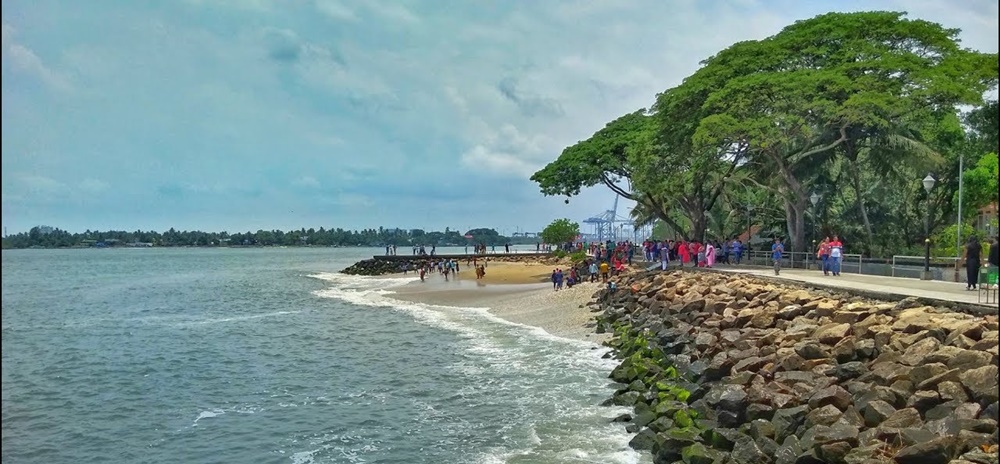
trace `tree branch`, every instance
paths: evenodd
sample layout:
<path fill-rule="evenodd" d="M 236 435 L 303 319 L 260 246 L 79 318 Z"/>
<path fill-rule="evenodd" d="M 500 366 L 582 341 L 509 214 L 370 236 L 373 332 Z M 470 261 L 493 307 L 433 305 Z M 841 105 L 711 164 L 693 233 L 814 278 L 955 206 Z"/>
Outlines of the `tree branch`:
<path fill-rule="evenodd" d="M 623 189 L 615 184 L 605 172 L 601 172 L 601 182 L 614 192 L 619 195 L 628 200 L 634 200 L 634 195 L 630 192 L 628 192 Z"/>

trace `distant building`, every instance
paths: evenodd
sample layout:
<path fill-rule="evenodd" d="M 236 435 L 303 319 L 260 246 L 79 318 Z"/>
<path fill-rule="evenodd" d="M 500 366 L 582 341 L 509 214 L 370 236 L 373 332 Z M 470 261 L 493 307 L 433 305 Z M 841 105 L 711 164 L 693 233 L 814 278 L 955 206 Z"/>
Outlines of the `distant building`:
<path fill-rule="evenodd" d="M 995 237 L 998 232 L 998 203 L 993 203 L 980 209 L 979 210 L 975 222 L 975 230 L 982 232 L 988 237 Z"/>

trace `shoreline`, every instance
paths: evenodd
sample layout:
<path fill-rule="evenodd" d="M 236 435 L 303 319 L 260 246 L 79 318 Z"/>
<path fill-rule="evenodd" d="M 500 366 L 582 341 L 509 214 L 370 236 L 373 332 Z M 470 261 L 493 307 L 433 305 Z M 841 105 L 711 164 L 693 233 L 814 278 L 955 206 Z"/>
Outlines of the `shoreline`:
<path fill-rule="evenodd" d="M 596 314 L 588 306 L 594 293 L 605 287 L 600 283 L 583 283 L 557 291 L 553 290 L 547 275 L 557 266 L 537 264 L 490 262 L 486 275 L 482 280 L 476 279 L 471 269 L 461 271 L 456 279 L 445 281 L 440 274 L 432 273 L 426 276 L 424 282 L 416 281 L 396 288 L 393 297 L 405 301 L 436 305 L 485 308 L 492 314 L 510 322 L 539 328 L 552 335 L 592 343 L 600 347 L 611 335 L 596 333 Z"/>

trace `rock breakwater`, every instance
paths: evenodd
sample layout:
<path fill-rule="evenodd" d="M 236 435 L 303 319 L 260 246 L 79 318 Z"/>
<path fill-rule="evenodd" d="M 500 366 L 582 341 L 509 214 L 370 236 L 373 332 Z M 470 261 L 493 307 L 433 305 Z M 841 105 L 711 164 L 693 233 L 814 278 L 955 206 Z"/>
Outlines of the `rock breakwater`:
<path fill-rule="evenodd" d="M 982 464 L 997 463 L 998 378 L 998 326 L 996 316 L 978 317 L 924 305 L 910 299 L 892 303 L 774 283 L 746 275 L 675 271 L 667 273 L 640 273 L 616 278 L 617 288 L 598 291 L 590 305 L 597 314 L 597 332 L 614 332 L 608 344 L 622 361 L 610 377 L 623 385 L 607 403 L 634 407 L 634 413 L 616 418 L 635 434 L 630 446 L 653 452 L 657 464 L 769 463 L 788 464 L 823 463 Z"/>
<path fill-rule="evenodd" d="M 567 258 L 558 258 L 545 254 L 512 254 L 508 255 L 495 255 L 481 256 L 453 255 L 433 257 L 429 256 L 408 256 L 396 255 L 362 260 L 342 270 L 344 274 L 372 276 L 384 275 L 402 272 L 405 266 L 409 266 L 409 269 L 416 269 L 429 263 L 436 263 L 443 259 L 454 259 L 464 264 L 474 258 L 480 261 L 494 262 L 557 265 L 568 265 L 572 262 Z"/>

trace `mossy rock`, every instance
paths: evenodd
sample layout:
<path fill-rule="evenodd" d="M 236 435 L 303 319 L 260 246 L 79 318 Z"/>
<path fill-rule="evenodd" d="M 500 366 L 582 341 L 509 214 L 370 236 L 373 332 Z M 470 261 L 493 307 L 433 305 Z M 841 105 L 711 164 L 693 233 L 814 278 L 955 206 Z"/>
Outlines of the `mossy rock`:
<path fill-rule="evenodd" d="M 700 443 L 696 443 L 682 449 L 681 454 L 682 461 L 686 464 L 712 464 L 717 462 L 721 462 L 725 458 L 724 454 L 716 450 L 711 449 Z"/>
<path fill-rule="evenodd" d="M 694 424 L 694 419 L 690 414 L 689 410 L 685 409 L 680 409 L 675 411 L 672 418 L 676 425 L 681 428 L 691 428 Z"/>

